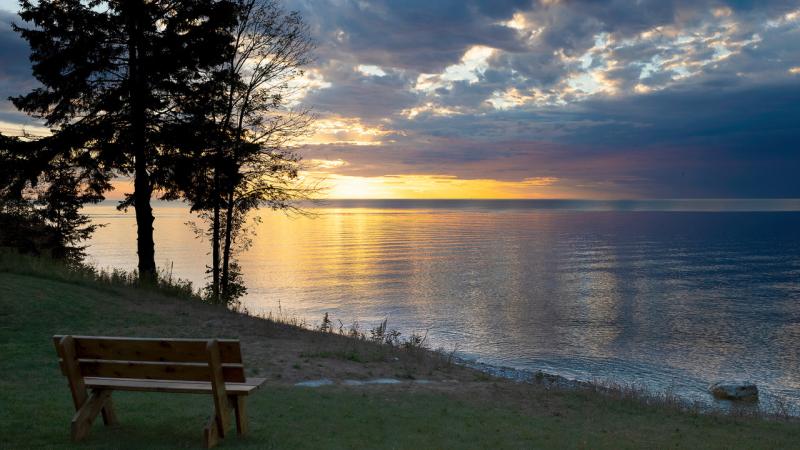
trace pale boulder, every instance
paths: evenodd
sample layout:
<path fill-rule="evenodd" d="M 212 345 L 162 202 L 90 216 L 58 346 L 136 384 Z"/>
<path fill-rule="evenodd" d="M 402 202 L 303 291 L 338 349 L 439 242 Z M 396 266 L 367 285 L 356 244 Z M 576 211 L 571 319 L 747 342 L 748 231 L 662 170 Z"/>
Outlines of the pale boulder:
<path fill-rule="evenodd" d="M 758 388 L 754 383 L 747 381 L 719 381 L 709 386 L 709 390 L 715 398 L 731 400 L 756 400 L 758 397 Z"/>

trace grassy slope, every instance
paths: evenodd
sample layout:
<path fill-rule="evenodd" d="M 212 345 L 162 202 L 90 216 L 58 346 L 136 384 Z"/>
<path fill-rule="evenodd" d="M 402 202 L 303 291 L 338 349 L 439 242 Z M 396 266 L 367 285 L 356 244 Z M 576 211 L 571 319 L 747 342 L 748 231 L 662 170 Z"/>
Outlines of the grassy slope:
<path fill-rule="evenodd" d="M 220 448 L 446 448 L 621 447 L 788 448 L 800 445 L 800 427 L 796 424 L 706 416 L 696 416 L 582 392 L 548 392 L 531 388 L 523 392 L 518 384 L 488 382 L 480 393 L 464 392 L 471 384 L 456 389 L 375 387 L 306 389 L 271 384 L 250 397 L 251 433 L 246 438 L 230 437 L 223 441 Z M 70 283 L 28 275 L 0 272 L 0 393 L 0 448 L 69 447 L 69 424 L 72 408 L 65 380 L 59 373 L 50 336 L 57 333 L 121 335 L 136 333 L 140 328 L 171 330 L 192 324 L 193 317 L 208 306 L 130 288 L 123 289 Z M 110 448 L 199 447 L 202 428 L 212 404 L 207 396 L 115 392 L 116 406 L 121 425 L 107 430 L 99 421 L 81 448 Z M 164 315 L 153 305 L 180 301 L 184 315 Z M 237 336 L 237 329 L 220 329 L 219 336 Z"/>

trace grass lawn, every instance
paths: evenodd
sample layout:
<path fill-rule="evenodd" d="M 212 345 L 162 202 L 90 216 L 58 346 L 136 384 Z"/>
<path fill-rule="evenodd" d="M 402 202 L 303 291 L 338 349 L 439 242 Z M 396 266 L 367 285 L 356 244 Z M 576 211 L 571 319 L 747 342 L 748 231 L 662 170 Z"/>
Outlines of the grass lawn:
<path fill-rule="evenodd" d="M 666 407 L 645 406 L 634 401 L 616 399 L 589 392 L 555 391 L 498 380 L 469 381 L 457 369 L 454 376 L 463 382 L 447 384 L 355 387 L 297 388 L 270 372 L 285 370 L 269 363 L 271 349 L 276 349 L 286 336 L 272 338 L 266 331 L 260 341 L 243 345 L 244 362 L 272 380 L 250 397 L 249 411 L 251 430 L 247 437 L 232 435 L 221 441 L 220 448 L 503 448 L 576 447 L 607 448 L 800 448 L 800 424 L 787 422 L 682 413 Z M 0 448 L 67 447 L 92 448 L 200 448 L 203 425 L 212 410 L 211 396 L 115 392 L 114 397 L 120 426 L 105 429 L 99 419 L 87 440 L 74 446 L 69 440 L 69 423 L 73 410 L 65 378 L 61 375 L 50 337 L 54 334 L 82 334 L 167 336 L 183 335 L 238 337 L 249 327 L 266 327 L 258 318 L 213 322 L 214 314 L 234 315 L 197 302 L 169 297 L 146 290 L 61 281 L 42 275 L 14 273 L 13 267 L 0 270 L 0 397 Z M 325 365 L 340 362 L 323 358 L 310 361 L 294 355 L 307 366 L 324 373 Z M 325 335 L 312 339 L 310 345 L 326 346 Z M 383 373 L 378 361 L 368 370 Z M 297 367 L 284 352 L 285 363 Z M 165 304 L 174 308 L 165 313 Z"/>

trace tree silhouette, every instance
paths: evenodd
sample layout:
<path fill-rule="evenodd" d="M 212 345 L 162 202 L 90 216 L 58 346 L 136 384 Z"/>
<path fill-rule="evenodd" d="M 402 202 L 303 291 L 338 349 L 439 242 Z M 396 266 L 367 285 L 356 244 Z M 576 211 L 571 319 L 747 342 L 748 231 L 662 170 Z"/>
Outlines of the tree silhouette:
<path fill-rule="evenodd" d="M 31 2 L 22 0 L 20 15 L 27 25 L 14 27 L 29 42 L 34 76 L 42 85 L 26 95 L 11 99 L 18 109 L 43 120 L 55 135 L 40 144 L 32 171 L 42 173 L 49 169 L 49 162 L 60 157 L 92 168 L 92 176 L 100 180 L 119 174 L 134 177 L 134 191 L 120 204 L 121 208 L 133 207 L 136 213 L 138 266 L 140 278 L 151 279 L 156 276 L 151 198 L 155 190 L 170 192 L 174 179 L 176 155 L 188 151 L 180 139 L 166 135 L 182 128 L 176 125 L 192 119 L 182 108 L 181 100 L 212 79 L 214 71 L 231 52 L 231 32 L 237 21 L 235 4 L 225 0 L 148 0 Z"/>
<path fill-rule="evenodd" d="M 312 118 L 307 110 L 294 110 L 287 107 L 288 98 L 296 87 L 292 86 L 303 74 L 303 67 L 309 63 L 314 45 L 306 25 L 297 13 L 285 13 L 274 0 L 239 0 L 237 27 L 232 31 L 233 47 L 215 77 L 218 86 L 207 85 L 186 101 L 196 104 L 194 125 L 196 146 L 191 164 L 178 164 L 192 170 L 184 174 L 180 195 L 190 200 L 193 209 L 209 222 L 208 230 L 200 230 L 210 238 L 212 254 L 210 295 L 214 302 L 227 303 L 244 293 L 234 255 L 236 248 L 246 248 L 249 242 L 243 233 L 248 211 L 264 206 L 275 209 L 292 209 L 296 200 L 307 197 L 313 190 L 298 182 L 298 173 L 301 158 L 292 148 L 293 141 L 306 133 Z M 181 132 L 174 135 L 185 136 L 188 132 Z M 210 126 L 199 127 L 202 122 Z"/>
<path fill-rule="evenodd" d="M 91 223 L 90 218 L 80 211 L 86 203 L 96 203 L 102 198 L 101 192 L 107 188 L 107 179 L 93 175 L 92 169 L 88 170 L 60 156 L 48 161 L 44 170 L 39 167 L 40 175 L 31 178 L 31 160 L 41 166 L 41 162 L 33 158 L 48 140 L 31 141 L 0 136 L 0 179 L 5 180 L 0 186 L 0 247 L 9 247 L 23 253 L 44 254 L 72 265 L 81 264 L 85 254 L 83 243 L 99 225 Z"/>

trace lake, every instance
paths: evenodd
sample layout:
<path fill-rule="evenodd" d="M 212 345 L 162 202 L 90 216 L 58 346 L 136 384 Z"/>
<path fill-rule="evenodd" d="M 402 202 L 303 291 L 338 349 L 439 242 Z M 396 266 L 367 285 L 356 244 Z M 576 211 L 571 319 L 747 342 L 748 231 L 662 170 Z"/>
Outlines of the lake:
<path fill-rule="evenodd" d="M 243 303 L 252 312 L 297 316 L 314 325 L 326 313 L 346 326 L 357 320 L 365 330 L 384 320 L 404 334 L 426 333 L 431 347 L 442 347 L 472 361 L 527 371 L 541 370 L 575 379 L 638 383 L 658 391 L 669 390 L 690 399 L 710 402 L 707 384 L 723 379 L 749 379 L 758 383 L 768 401 L 778 398 L 800 406 L 800 201 L 715 201 L 598 202 L 585 201 L 332 201 L 308 208 L 315 216 L 287 217 L 280 213 L 264 212 L 251 249 L 240 258 L 249 292 Z M 158 265 L 201 286 L 208 257 L 207 243 L 197 241 L 186 222 L 192 219 L 184 204 L 155 203 L 156 256 Z M 91 239 L 90 260 L 100 267 L 136 268 L 134 213 L 118 213 L 111 202 L 86 208 L 95 222 L 108 224 Z"/>

